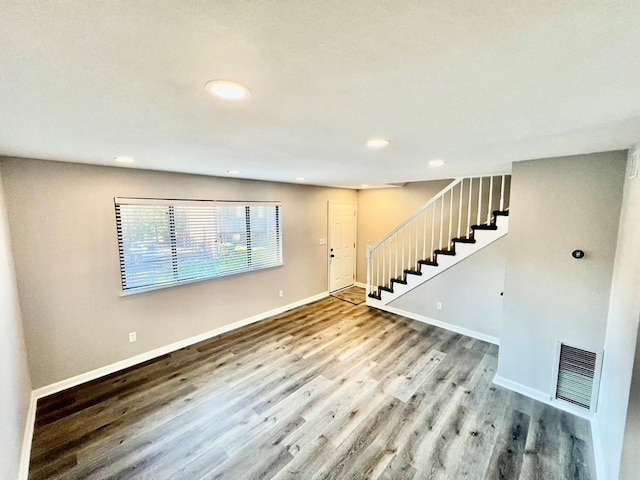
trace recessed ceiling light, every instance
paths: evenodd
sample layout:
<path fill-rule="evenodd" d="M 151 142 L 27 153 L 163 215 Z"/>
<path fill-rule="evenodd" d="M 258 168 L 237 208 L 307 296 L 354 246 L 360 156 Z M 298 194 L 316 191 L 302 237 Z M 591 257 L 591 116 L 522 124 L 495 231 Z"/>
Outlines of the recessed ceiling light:
<path fill-rule="evenodd" d="M 373 139 L 369 139 L 366 143 L 366 147 L 371 150 L 374 150 L 386 148 L 390 143 L 390 141 L 386 139 L 382 138 L 371 138 Z"/>
<path fill-rule="evenodd" d="M 127 164 L 133 163 L 135 162 L 135 158 L 130 156 L 116 156 L 115 155 L 114 160 L 120 163 L 129 163 Z"/>
<path fill-rule="evenodd" d="M 240 171 L 236 170 L 228 170 L 227 172 L 228 174 L 235 175 L 240 174 Z"/>
<path fill-rule="evenodd" d="M 247 99 L 250 95 L 249 89 L 245 86 L 237 82 L 226 80 L 212 80 L 205 85 L 206 90 L 213 96 L 224 100 L 233 101 L 241 101 Z"/>
<path fill-rule="evenodd" d="M 435 168 L 440 167 L 441 167 L 445 164 L 444 160 L 440 159 L 435 159 L 428 162 L 429 167 Z"/>
<path fill-rule="evenodd" d="M 298 182 L 304 182 L 305 180 L 305 178 L 303 177 L 297 177 L 296 180 Z"/>
<path fill-rule="evenodd" d="M 367 188 L 370 186 L 367 184 L 363 184 L 362 183 L 361 188 Z"/>

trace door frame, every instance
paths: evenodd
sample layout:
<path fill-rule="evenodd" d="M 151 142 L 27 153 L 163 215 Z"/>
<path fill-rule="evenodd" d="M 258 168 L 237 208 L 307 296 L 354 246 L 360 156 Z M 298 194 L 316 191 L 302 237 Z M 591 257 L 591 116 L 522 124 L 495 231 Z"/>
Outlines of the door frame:
<path fill-rule="evenodd" d="M 331 251 L 331 210 L 332 205 L 351 205 L 354 209 L 354 239 L 353 262 L 353 283 L 350 285 L 341 289 L 335 290 L 336 291 L 348 288 L 356 284 L 357 251 L 357 223 L 358 217 L 357 202 L 345 201 L 331 201 L 330 199 L 327 203 L 327 245 L 326 249 L 327 269 L 327 288 L 329 293 L 331 294 L 331 259 L 330 255 Z"/>

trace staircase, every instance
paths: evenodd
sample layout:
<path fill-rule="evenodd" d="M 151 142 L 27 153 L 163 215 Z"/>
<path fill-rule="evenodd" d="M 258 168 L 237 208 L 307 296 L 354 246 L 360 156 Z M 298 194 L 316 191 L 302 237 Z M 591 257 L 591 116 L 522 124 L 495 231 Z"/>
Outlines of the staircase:
<path fill-rule="evenodd" d="M 466 258 L 505 235 L 508 230 L 509 198 L 511 175 L 499 175 L 457 178 L 390 233 L 374 245 L 368 247 L 367 304 L 376 307 L 385 305 Z"/>

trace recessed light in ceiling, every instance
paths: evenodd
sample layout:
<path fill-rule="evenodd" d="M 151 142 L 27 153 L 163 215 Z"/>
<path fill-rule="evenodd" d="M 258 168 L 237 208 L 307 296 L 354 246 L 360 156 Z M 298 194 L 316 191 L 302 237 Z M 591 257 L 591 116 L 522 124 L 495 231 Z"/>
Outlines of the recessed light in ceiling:
<path fill-rule="evenodd" d="M 240 171 L 236 170 L 228 170 L 227 173 L 231 175 L 236 175 L 240 174 Z"/>
<path fill-rule="evenodd" d="M 435 159 L 428 162 L 429 167 L 434 168 L 441 167 L 445 164 L 444 160 L 440 159 Z"/>
<path fill-rule="evenodd" d="M 211 80 L 205 86 L 206 90 L 213 96 L 228 101 L 241 101 L 247 99 L 250 95 L 249 89 L 245 86 L 237 82 L 226 80 Z"/>
<path fill-rule="evenodd" d="M 130 164 L 135 162 L 135 158 L 130 156 L 116 156 L 115 155 L 114 160 L 120 163 Z"/>
<path fill-rule="evenodd" d="M 365 189 L 369 187 L 369 185 L 367 184 L 363 184 L 362 183 L 361 188 Z"/>
<path fill-rule="evenodd" d="M 298 182 L 304 182 L 305 180 L 305 178 L 303 177 L 297 177 L 296 180 Z"/>
<path fill-rule="evenodd" d="M 369 139 L 366 143 L 366 147 L 371 150 L 376 150 L 386 148 L 390 143 L 391 142 L 387 139 L 381 138 L 371 138 L 373 139 Z"/>

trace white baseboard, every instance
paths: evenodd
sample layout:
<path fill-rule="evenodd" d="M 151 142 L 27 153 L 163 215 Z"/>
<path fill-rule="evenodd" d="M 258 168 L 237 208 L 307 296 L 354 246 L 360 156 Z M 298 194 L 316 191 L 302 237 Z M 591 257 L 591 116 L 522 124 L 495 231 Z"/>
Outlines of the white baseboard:
<path fill-rule="evenodd" d="M 150 351 L 135 356 L 103 367 L 98 368 L 64 380 L 37 389 L 32 392 L 37 399 L 47 396 L 119 371 L 189 346 L 222 334 L 263 320 L 309 303 L 328 297 L 328 292 L 321 293 L 253 316 L 244 319 L 209 331 Z"/>
<path fill-rule="evenodd" d="M 592 416 L 591 422 L 592 444 L 593 444 L 594 456 L 596 471 L 596 479 L 605 480 L 605 475 L 604 460 L 602 456 L 603 448 L 600 435 L 600 430 L 599 425 L 598 418 L 597 414 Z"/>
<path fill-rule="evenodd" d="M 494 377 L 493 383 L 500 386 L 521 394 L 528 397 L 582 418 L 591 421 L 594 416 L 589 412 L 585 412 L 573 407 L 571 404 L 554 400 L 546 393 L 507 379 L 498 375 Z"/>
<path fill-rule="evenodd" d="M 328 297 L 330 292 L 322 292 L 322 293 L 279 307 L 215 329 L 127 359 L 39 388 L 32 391 L 23 440 L 19 476 L 19 480 L 27 480 L 29 467 L 31 448 L 36 412 L 36 407 L 38 399 L 136 365 L 183 348 L 242 327 L 258 322 L 287 311 Z"/>
<path fill-rule="evenodd" d="M 30 397 L 30 402 L 26 420 L 23 438 L 18 480 L 28 480 L 30 457 L 32 442 L 36 413 L 37 397 L 33 390 Z"/>
<path fill-rule="evenodd" d="M 358 287 L 366 289 L 367 288 L 367 284 L 365 283 L 359 282 L 355 282 L 354 285 Z"/>
<path fill-rule="evenodd" d="M 447 330 L 494 344 L 498 346 L 500 342 L 498 338 L 493 336 L 488 335 L 449 323 L 434 319 L 386 305 L 375 305 L 373 307 L 409 318 L 424 323 L 439 327 Z"/>

